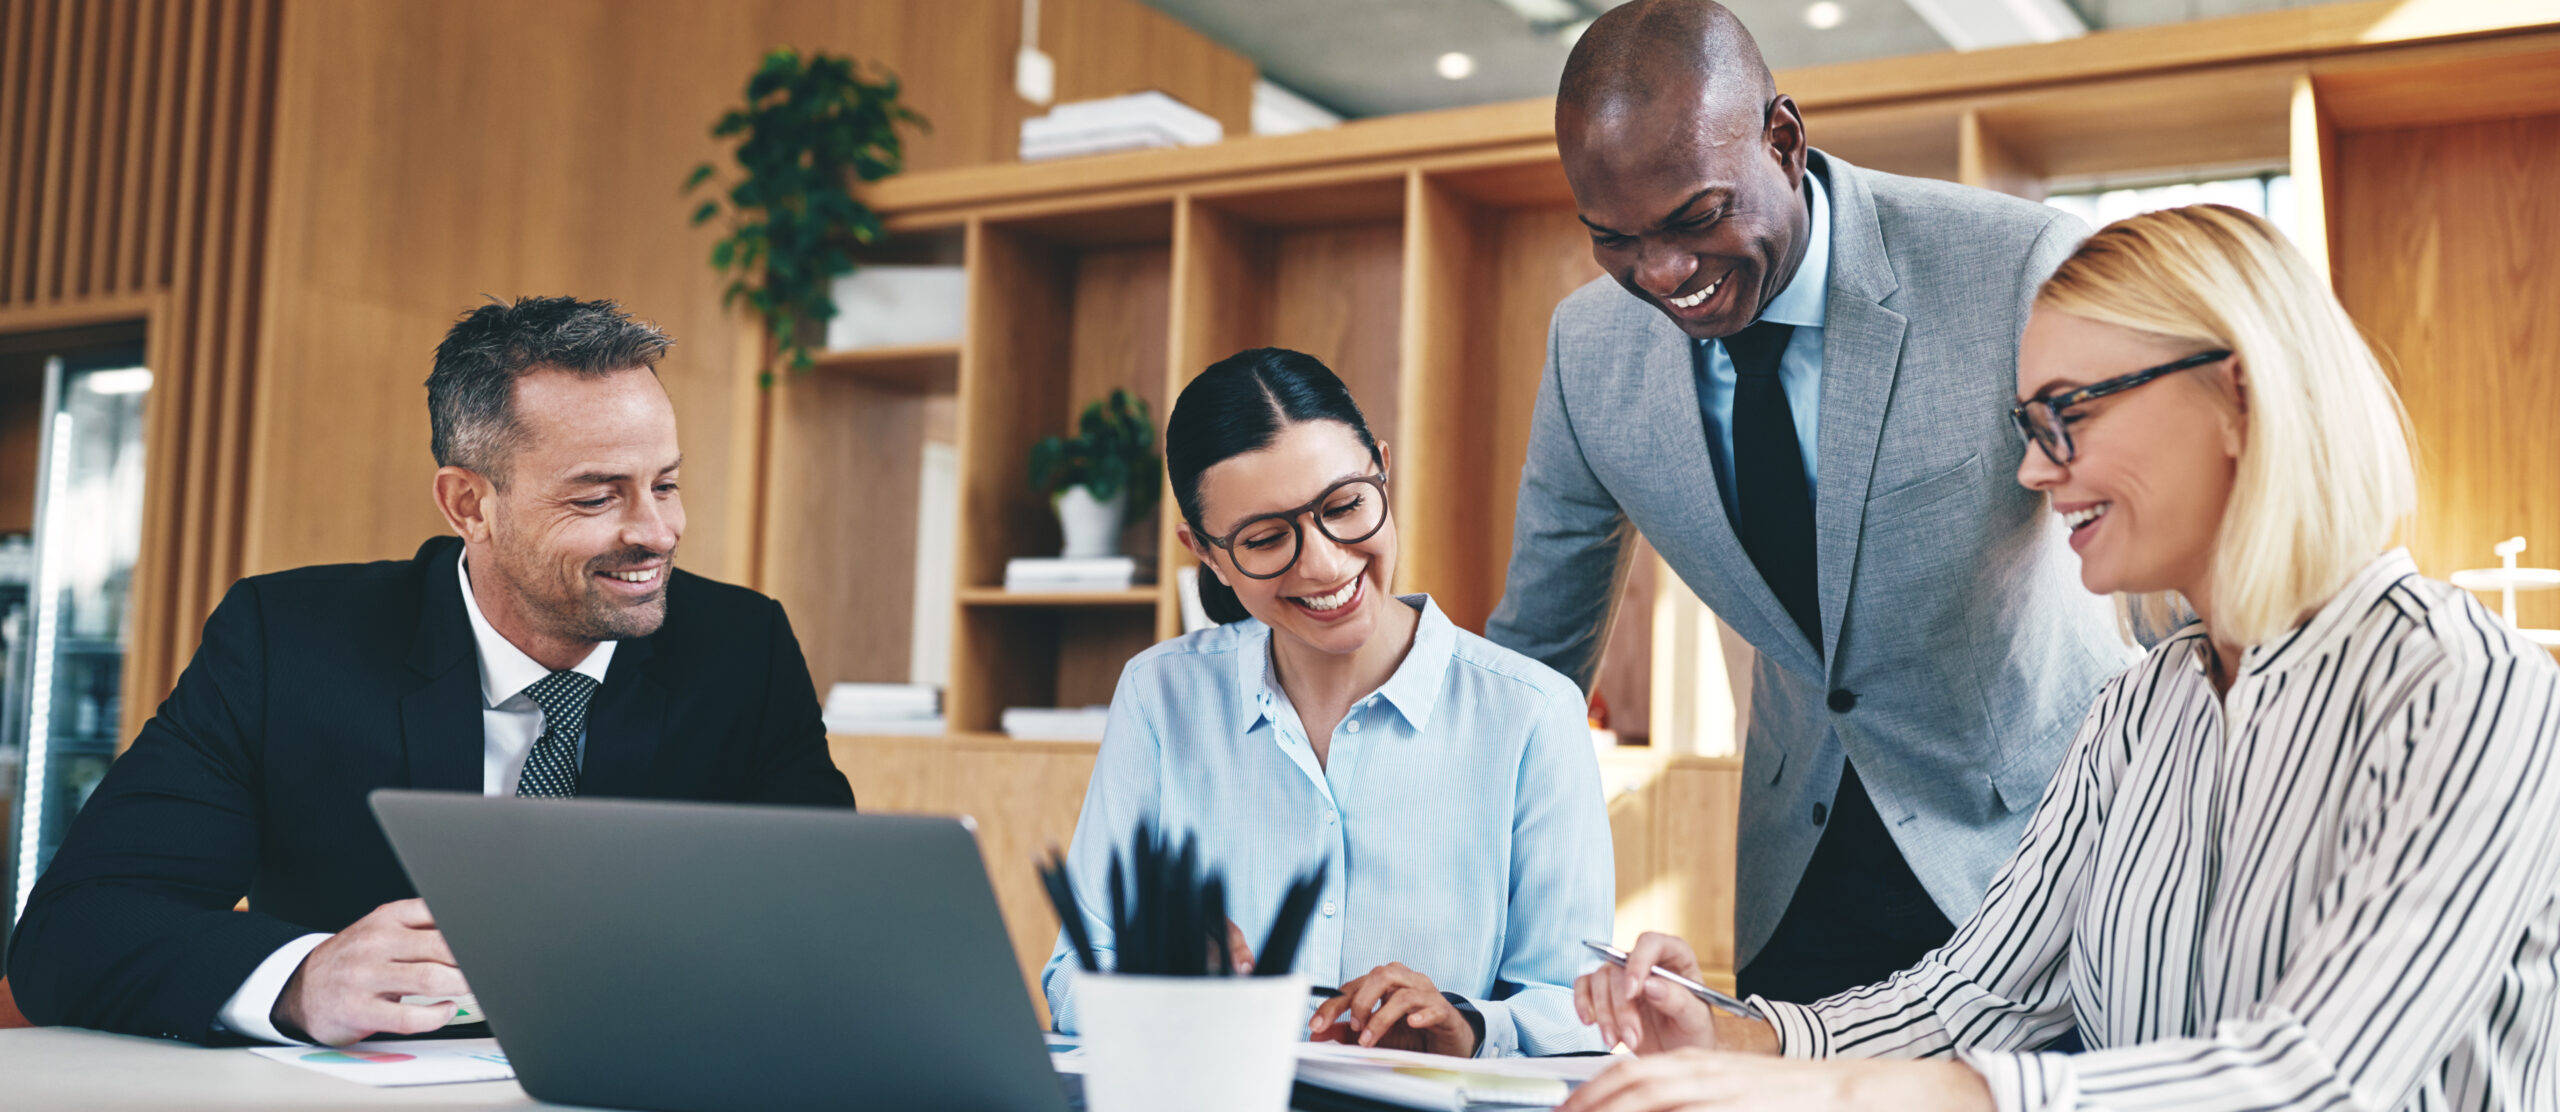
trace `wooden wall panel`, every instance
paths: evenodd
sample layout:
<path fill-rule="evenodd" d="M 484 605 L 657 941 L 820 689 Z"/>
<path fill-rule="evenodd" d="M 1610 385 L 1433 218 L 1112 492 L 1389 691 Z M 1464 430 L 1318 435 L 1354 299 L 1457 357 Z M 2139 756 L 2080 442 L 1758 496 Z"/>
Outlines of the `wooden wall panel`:
<path fill-rule="evenodd" d="M 280 0 L 7 0 L 0 4 L 0 268 L 0 332 L 122 320 L 147 320 L 148 361 L 157 377 L 148 406 L 147 505 L 126 678 L 124 733 L 136 730 L 193 649 L 201 620 L 241 568 L 248 404 L 258 332 L 279 35 Z"/>
<path fill-rule="evenodd" d="M 2560 474 L 2560 358 L 2560 273 L 2548 253 L 2560 234 L 2560 114 L 2341 135 L 2337 142 L 2333 273 L 2341 298 L 2394 369 L 2417 436 L 2420 508 L 2409 543 L 2422 571 L 2440 578 L 2459 568 L 2495 565 L 2492 544 L 2521 533 L 2530 545 L 2522 562 L 2534 566 L 2560 566 L 2560 501 L 2554 498 L 2554 477 Z M 2518 623 L 2530 627 L 2560 627 L 2560 591 L 2519 595 Z"/>
<path fill-rule="evenodd" d="M 752 581 L 752 506 L 728 493 L 759 429 L 752 398 L 735 387 L 747 318 L 720 310 L 721 279 L 704 262 L 715 234 L 686 226 L 691 203 L 675 187 L 697 161 L 729 162 L 708 127 L 738 96 L 759 55 L 778 44 L 845 54 L 893 68 L 933 129 L 910 140 L 910 168 L 926 170 L 1013 159 L 1021 118 L 1039 111 L 1012 94 L 1012 61 L 1021 31 L 1017 0 L 837 3 L 824 0 L 562 0 L 533 6 L 496 0 L 290 1 L 275 172 L 277 223 L 260 405 L 248 563 L 253 570 L 404 554 L 442 527 L 425 492 L 430 463 L 421 384 L 443 328 L 484 294 L 562 293 L 611 298 L 668 329 L 679 342 L 661 372 L 679 411 L 691 499 L 683 562 L 711 576 Z M 1052 2 L 1041 34 L 1058 63 L 1062 96 L 1116 92 L 1139 76 L 1217 114 L 1250 97 L 1250 64 L 1128 0 Z"/>

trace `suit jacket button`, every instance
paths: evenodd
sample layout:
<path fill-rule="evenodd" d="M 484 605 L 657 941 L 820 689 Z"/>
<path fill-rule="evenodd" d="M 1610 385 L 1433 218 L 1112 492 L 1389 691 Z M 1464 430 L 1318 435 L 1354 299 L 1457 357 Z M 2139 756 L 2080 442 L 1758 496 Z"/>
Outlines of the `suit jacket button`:
<path fill-rule="evenodd" d="M 1845 689 L 1834 689 L 1828 693 L 1827 704 L 1831 711 L 1845 713 L 1855 706 L 1857 698 L 1853 691 Z"/>
<path fill-rule="evenodd" d="M 1827 819 L 1827 805 L 1817 802 L 1812 805 L 1811 816 L 1813 825 L 1819 827 L 1824 825 Z"/>

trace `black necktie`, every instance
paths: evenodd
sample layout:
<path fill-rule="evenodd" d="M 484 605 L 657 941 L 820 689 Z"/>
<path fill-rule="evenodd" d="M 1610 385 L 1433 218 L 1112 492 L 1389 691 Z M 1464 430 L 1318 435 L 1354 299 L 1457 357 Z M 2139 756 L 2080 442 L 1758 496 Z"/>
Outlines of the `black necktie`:
<path fill-rule="evenodd" d="M 573 669 L 554 672 L 524 690 L 543 711 L 543 728 L 523 767 L 516 793 L 519 797 L 575 798 L 579 793 L 578 741 L 582 735 L 588 702 L 598 683 Z"/>
<path fill-rule="evenodd" d="M 1788 400 L 1777 372 L 1794 326 L 1760 320 L 1722 341 L 1737 376 L 1731 420 L 1734 474 L 1730 477 L 1739 511 L 1738 536 L 1753 565 L 1819 654 L 1822 644 L 1815 576 L 1816 565 L 1814 513 L 1800 445 Z"/>

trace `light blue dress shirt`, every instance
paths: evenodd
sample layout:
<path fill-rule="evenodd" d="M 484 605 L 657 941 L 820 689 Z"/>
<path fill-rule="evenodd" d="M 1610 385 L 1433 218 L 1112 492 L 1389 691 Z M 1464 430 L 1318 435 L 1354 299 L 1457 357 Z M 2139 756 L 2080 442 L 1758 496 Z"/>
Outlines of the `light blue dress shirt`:
<path fill-rule="evenodd" d="M 1796 429 L 1805 469 L 1808 493 L 1818 496 L 1817 473 L 1819 406 L 1832 237 L 1827 192 L 1818 174 L 1804 175 L 1811 194 L 1808 247 L 1793 278 L 1765 308 L 1758 319 L 1796 326 L 1780 358 L 1779 376 Z M 1693 340 L 1707 364 L 1701 402 L 1709 423 L 1709 445 L 1718 486 L 1729 521 L 1740 520 L 1732 476 L 1734 467 L 1732 421 L 1736 372 L 1721 340 Z"/>
<path fill-rule="evenodd" d="M 1391 679 L 1344 716 L 1321 767 L 1272 669 L 1270 629 L 1249 619 L 1152 646 L 1125 666 L 1066 865 L 1103 968 L 1112 967 L 1107 865 L 1145 816 L 1174 835 L 1196 833 L 1205 861 L 1224 875 L 1231 916 L 1258 949 L 1290 882 L 1323 861 L 1327 879 L 1294 969 L 1318 985 L 1340 985 L 1388 962 L 1401 962 L 1476 1005 L 1486 1022 L 1479 1054 L 1541 1054 L 1602 1049 L 1597 1033 L 1574 1017 L 1570 984 L 1584 968 L 1583 940 L 1611 937 L 1615 891 L 1613 847 L 1583 696 L 1570 681 L 1541 664 L 1455 627 L 1426 596 L 1409 596 L 1421 615 L 1413 646 Z M 1062 934 L 1041 978 L 1058 1030 L 1076 1031 L 1072 948 Z"/>

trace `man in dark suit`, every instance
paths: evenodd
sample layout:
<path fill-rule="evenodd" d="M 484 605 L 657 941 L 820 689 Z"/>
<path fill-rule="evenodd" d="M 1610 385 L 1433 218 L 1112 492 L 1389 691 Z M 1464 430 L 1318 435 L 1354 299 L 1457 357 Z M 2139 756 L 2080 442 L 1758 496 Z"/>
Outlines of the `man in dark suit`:
<path fill-rule="evenodd" d="M 244 579 L 226 593 L 178 685 L 95 792 L 31 895 L 8 959 L 18 1003 L 33 1021 L 207 1041 L 219 1035 L 335 1043 L 443 1027 L 469 987 L 367 809 L 372 789 L 398 787 L 557 797 L 580 795 L 851 806 L 851 789 L 831 762 L 805 662 L 781 607 L 764 596 L 674 570 L 683 525 L 675 415 L 653 368 L 672 341 L 608 303 L 552 298 L 488 304 L 462 317 L 439 347 L 428 385 L 439 507 L 458 537 L 433 538 L 409 560 L 306 568 Z"/>

